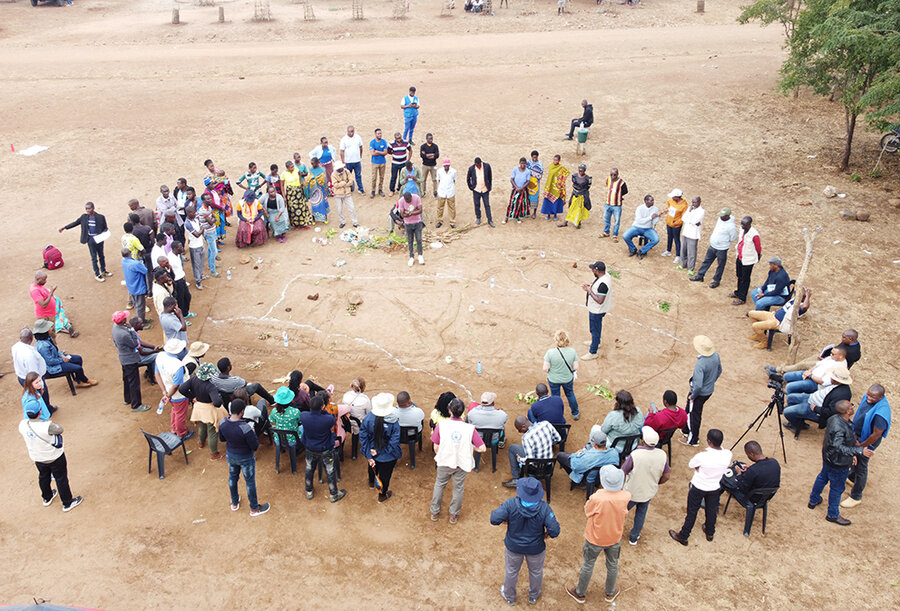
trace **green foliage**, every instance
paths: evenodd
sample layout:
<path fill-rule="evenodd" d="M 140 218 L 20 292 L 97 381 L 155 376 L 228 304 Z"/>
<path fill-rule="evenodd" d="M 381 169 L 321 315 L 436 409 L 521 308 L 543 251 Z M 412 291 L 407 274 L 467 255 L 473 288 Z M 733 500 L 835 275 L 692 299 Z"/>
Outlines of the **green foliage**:
<path fill-rule="evenodd" d="M 535 391 L 530 391 L 526 393 L 517 393 L 515 400 L 516 403 L 520 403 L 523 402 L 530 405 L 537 401 L 537 396 Z"/>
<path fill-rule="evenodd" d="M 609 400 L 613 400 L 615 397 L 614 393 L 608 388 L 609 380 L 603 380 L 603 384 L 587 385 L 588 391 L 604 399 Z"/>
<path fill-rule="evenodd" d="M 862 178 L 858 173 L 854 172 L 850 175 L 849 180 L 853 182 L 861 182 Z"/>
<path fill-rule="evenodd" d="M 658 304 L 659 309 L 667 314 L 670 310 L 671 306 L 669 302 L 667 301 L 663 301 Z"/>
<path fill-rule="evenodd" d="M 881 177 L 882 175 L 880 169 L 876 167 L 872 170 L 870 174 L 873 179 L 877 179 Z"/>
<path fill-rule="evenodd" d="M 621 277 L 620 273 L 614 269 L 610 268 L 608 268 L 607 273 L 612 277 L 618 279 L 622 278 Z"/>
<path fill-rule="evenodd" d="M 780 23 L 783 27 L 786 38 L 790 38 L 799 13 L 803 6 L 803 0 L 759 0 L 753 4 L 742 8 L 742 12 L 737 19 L 738 23 L 745 24 L 752 21 L 758 21 L 762 27 L 774 23 Z"/>
<path fill-rule="evenodd" d="M 900 60 L 895 60 L 895 69 L 880 75 L 873 83 L 870 89 L 862 97 L 861 102 L 869 111 L 866 117 L 867 121 L 873 128 L 884 131 L 900 125 Z M 900 39 L 896 44 L 900 48 Z"/>

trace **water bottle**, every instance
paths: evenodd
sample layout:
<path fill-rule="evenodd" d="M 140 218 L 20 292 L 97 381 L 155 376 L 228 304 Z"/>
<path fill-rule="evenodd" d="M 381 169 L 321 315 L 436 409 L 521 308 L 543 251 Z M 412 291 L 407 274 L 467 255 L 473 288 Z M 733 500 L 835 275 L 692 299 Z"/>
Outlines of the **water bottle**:
<path fill-rule="evenodd" d="M 552 284 L 548 283 L 547 287 L 548 291 L 551 290 L 552 290 Z"/>
<path fill-rule="evenodd" d="M 160 400 L 157 410 L 157 415 L 162 415 L 163 413 L 166 402 L 165 398 L 164 398 Z"/>
<path fill-rule="evenodd" d="M 481 374 L 482 372 L 482 362 L 478 360 L 476 368 L 476 372 L 477 374 Z"/>
<path fill-rule="evenodd" d="M 288 347 L 289 343 L 288 335 L 286 331 L 283 331 L 282 335 L 284 347 Z"/>
<path fill-rule="evenodd" d="M 495 281 L 494 277 L 491 277 L 490 280 L 490 288 L 492 288 L 493 289 L 495 285 Z"/>
<path fill-rule="evenodd" d="M 232 276 L 230 267 L 229 269 L 228 267 L 226 274 L 226 276 L 227 280 L 231 280 Z"/>

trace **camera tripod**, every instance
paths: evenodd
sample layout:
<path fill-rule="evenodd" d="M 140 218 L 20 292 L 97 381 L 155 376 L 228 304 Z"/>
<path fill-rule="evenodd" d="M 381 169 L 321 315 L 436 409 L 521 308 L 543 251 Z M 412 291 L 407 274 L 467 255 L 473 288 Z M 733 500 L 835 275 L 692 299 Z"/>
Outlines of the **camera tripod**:
<path fill-rule="evenodd" d="M 786 465 L 786 454 L 784 440 L 783 425 L 780 417 L 784 409 L 784 392 L 780 387 L 769 386 L 775 388 L 770 401 L 764 409 L 748 427 L 746 431 L 737 439 L 730 449 L 733 451 L 734 449 L 753 427 L 759 423 L 756 429 L 758 432 L 766 418 L 770 416 L 777 407 L 777 412 L 775 416 L 778 423 L 779 434 L 781 441 L 781 445 L 784 462 Z"/>

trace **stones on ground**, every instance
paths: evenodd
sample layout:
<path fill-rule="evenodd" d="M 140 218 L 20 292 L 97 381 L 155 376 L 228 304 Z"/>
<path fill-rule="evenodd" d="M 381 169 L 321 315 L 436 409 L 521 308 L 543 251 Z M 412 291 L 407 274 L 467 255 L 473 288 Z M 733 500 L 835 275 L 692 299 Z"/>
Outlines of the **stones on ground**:
<path fill-rule="evenodd" d="M 824 188 L 823 193 L 826 198 L 833 198 L 837 196 L 837 189 L 833 186 L 828 185 Z"/>
<path fill-rule="evenodd" d="M 840 214 L 841 214 L 841 219 L 845 221 L 856 220 L 856 213 L 853 212 L 848 210 L 842 210 Z"/>
<path fill-rule="evenodd" d="M 864 210 L 860 210 L 856 212 L 856 220 L 859 221 L 865 222 L 869 221 L 870 217 L 870 212 Z"/>

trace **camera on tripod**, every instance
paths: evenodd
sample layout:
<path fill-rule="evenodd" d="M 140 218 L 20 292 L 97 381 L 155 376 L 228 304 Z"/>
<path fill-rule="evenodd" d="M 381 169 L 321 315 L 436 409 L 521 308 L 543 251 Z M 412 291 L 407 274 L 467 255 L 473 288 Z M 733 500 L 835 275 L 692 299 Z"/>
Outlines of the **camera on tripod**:
<path fill-rule="evenodd" d="M 773 373 L 769 373 L 769 381 L 766 387 L 776 390 L 781 391 L 783 388 L 784 379 L 781 374 Z"/>

